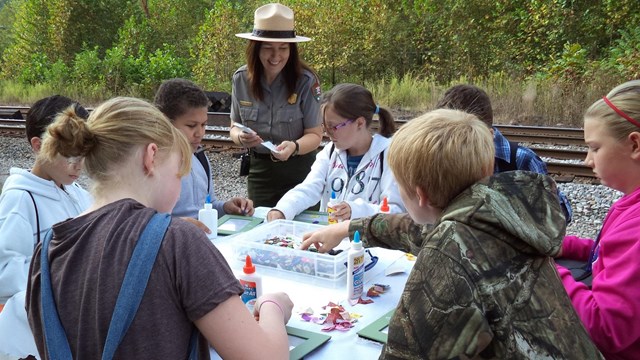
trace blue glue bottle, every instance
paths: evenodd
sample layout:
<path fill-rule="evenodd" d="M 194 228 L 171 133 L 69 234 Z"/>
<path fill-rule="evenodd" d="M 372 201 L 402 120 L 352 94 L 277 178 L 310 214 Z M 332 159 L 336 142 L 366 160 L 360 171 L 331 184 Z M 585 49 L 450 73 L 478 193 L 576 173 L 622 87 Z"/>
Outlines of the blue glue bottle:
<path fill-rule="evenodd" d="M 327 205 L 328 220 L 328 224 L 334 224 L 338 223 L 337 219 L 333 218 L 332 215 L 335 211 L 335 210 L 334 206 L 338 204 L 338 202 L 336 199 L 336 195 L 334 191 L 331 192 L 331 197 Z"/>
<path fill-rule="evenodd" d="M 348 295 L 347 299 L 350 301 L 357 301 L 362 296 L 364 287 L 364 276 L 365 272 L 364 253 L 364 249 L 360 239 L 359 231 L 356 231 L 348 253 L 347 262 L 347 287 Z"/>
<path fill-rule="evenodd" d="M 211 233 L 207 235 L 210 240 L 217 238 L 218 214 L 216 209 L 213 209 L 210 196 L 208 193 L 203 209 L 199 210 L 198 216 L 198 220 L 207 226 L 211 231 Z"/>
<path fill-rule="evenodd" d="M 250 255 L 246 255 L 245 264 L 243 268 L 243 272 L 238 279 L 243 289 L 243 293 L 240 297 L 252 314 L 256 299 L 262 295 L 262 280 L 260 276 L 255 273 L 255 265 L 253 265 Z"/>

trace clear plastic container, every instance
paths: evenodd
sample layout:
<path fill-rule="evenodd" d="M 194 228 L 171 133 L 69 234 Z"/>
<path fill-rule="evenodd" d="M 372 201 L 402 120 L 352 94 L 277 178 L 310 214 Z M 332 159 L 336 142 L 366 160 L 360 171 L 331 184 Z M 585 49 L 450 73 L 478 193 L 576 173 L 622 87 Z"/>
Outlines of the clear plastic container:
<path fill-rule="evenodd" d="M 246 255 L 250 255 L 254 265 L 267 270 L 274 270 L 310 279 L 320 279 L 332 285 L 346 282 L 346 264 L 349 245 L 348 239 L 333 250 L 339 253 L 333 255 L 298 249 L 302 236 L 306 233 L 323 228 L 324 226 L 287 220 L 276 220 L 259 226 L 248 231 L 235 235 L 232 240 L 233 258 L 236 264 L 244 263 Z M 275 243 L 286 237 L 298 246 L 288 247 L 265 243 L 266 241 L 275 239 Z"/>

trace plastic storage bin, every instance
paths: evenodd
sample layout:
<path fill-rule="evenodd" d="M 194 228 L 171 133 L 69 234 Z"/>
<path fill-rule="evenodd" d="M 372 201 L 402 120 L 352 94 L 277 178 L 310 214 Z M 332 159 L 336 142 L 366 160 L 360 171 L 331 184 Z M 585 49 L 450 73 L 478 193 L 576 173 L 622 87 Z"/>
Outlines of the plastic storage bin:
<path fill-rule="evenodd" d="M 276 270 L 284 273 L 300 275 L 306 278 L 312 278 L 330 282 L 330 285 L 343 282 L 346 278 L 346 265 L 349 242 L 343 241 L 335 250 L 340 252 L 334 255 L 326 254 L 269 244 L 264 242 L 275 237 L 283 238 L 289 236 L 301 242 L 302 237 L 305 233 L 319 229 L 324 226 L 287 220 L 276 220 L 259 226 L 247 231 L 233 236 L 232 245 L 234 262 L 238 264 L 244 261 L 247 254 L 251 256 L 253 263 L 259 268 Z"/>

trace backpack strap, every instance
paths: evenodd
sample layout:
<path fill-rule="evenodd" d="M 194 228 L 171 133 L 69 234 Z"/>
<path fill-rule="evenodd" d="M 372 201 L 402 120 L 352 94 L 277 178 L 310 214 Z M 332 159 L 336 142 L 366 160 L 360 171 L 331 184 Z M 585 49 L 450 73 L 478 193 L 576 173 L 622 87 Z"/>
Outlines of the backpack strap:
<path fill-rule="evenodd" d="M 329 174 L 331 170 L 330 168 L 329 168 L 325 175 L 324 185 L 321 194 L 324 194 L 325 189 L 329 186 Z M 331 144 L 331 145 L 328 158 L 329 158 L 329 166 L 331 166 L 331 158 L 333 153 L 335 149 L 335 145 L 332 141 Z M 331 192 L 330 190 L 329 193 Z"/>
<path fill-rule="evenodd" d="M 510 164 L 513 166 L 512 170 L 517 170 L 517 150 L 519 146 L 520 145 L 516 142 L 509 141 L 510 149 Z"/>
<path fill-rule="evenodd" d="M 118 346 L 134 318 L 147 285 L 158 252 L 171 219 L 169 214 L 155 213 L 142 232 L 137 242 L 127 268 L 116 302 L 103 352 L 102 359 L 112 359 Z M 41 252 L 41 285 L 42 311 L 45 340 L 49 358 L 56 359 L 72 359 L 72 355 L 66 335 L 59 318 L 52 291 L 50 268 L 48 258 L 48 247 L 53 234 L 52 228 L 46 234 Z M 197 347 L 197 330 L 191 336 L 189 353 L 194 354 Z"/>
<path fill-rule="evenodd" d="M 34 206 L 36 218 L 37 232 L 37 240 L 36 244 L 40 243 L 41 240 L 40 235 L 40 226 L 38 210 L 35 200 L 32 194 L 29 190 L 25 190 L 29 195 L 30 196 Z"/>
<path fill-rule="evenodd" d="M 65 331 L 60 321 L 52 291 L 48 255 L 48 247 L 53 234 L 53 230 L 51 227 L 47 232 L 44 238 L 41 250 L 41 293 L 43 329 L 48 358 L 53 359 L 69 360 L 73 359 Z"/>
<path fill-rule="evenodd" d="M 510 151 L 510 162 L 508 163 L 504 160 L 496 157 L 496 163 L 498 166 L 498 172 L 513 171 L 517 170 L 517 150 L 520 145 L 516 142 L 509 141 Z"/>
<path fill-rule="evenodd" d="M 169 214 L 156 213 L 147 224 L 137 242 L 130 260 L 118 295 L 108 331 L 103 352 L 102 359 L 112 359 L 118 346 L 126 333 L 136 314 L 144 293 L 155 261 L 171 219 Z"/>
<path fill-rule="evenodd" d="M 210 191 L 211 177 L 211 172 L 210 165 L 208 161 L 204 152 L 204 148 L 200 148 L 195 154 L 196 157 L 199 161 L 203 167 L 206 173 L 207 177 L 207 193 L 211 192 Z"/>

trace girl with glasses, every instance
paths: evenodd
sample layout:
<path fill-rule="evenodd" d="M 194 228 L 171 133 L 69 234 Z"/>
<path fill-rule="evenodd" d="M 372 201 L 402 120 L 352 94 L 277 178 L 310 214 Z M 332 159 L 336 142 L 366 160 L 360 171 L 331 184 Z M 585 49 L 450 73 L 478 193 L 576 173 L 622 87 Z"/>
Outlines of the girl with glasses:
<path fill-rule="evenodd" d="M 391 213 L 404 212 L 404 207 L 400 198 L 396 182 L 386 160 L 386 150 L 390 142 L 389 138 L 395 130 L 395 122 L 389 110 L 377 106 L 370 91 L 360 85 L 352 84 L 339 84 L 324 95 L 321 105 L 322 127 L 331 140 L 317 156 L 310 173 L 303 182 L 285 194 L 267 216 L 268 221 L 279 219 L 291 219 L 320 200 L 320 211 L 326 211 L 333 192 L 338 203 L 333 208 L 332 218 L 336 220 L 344 220 L 373 215 L 379 211 L 383 198 L 387 197 Z M 372 134 L 373 118 L 377 115 L 379 119 L 379 134 Z"/>

